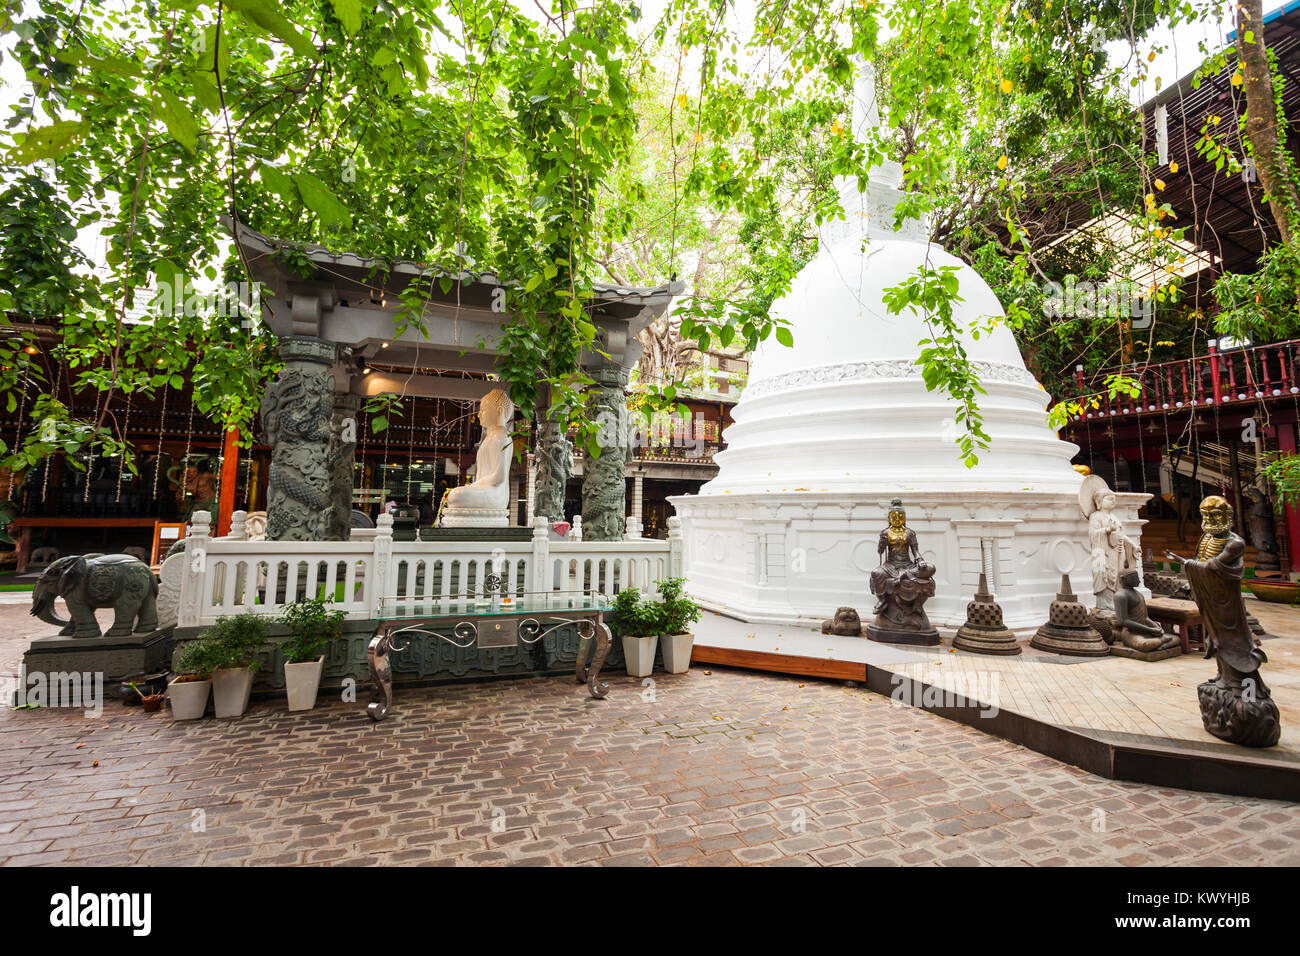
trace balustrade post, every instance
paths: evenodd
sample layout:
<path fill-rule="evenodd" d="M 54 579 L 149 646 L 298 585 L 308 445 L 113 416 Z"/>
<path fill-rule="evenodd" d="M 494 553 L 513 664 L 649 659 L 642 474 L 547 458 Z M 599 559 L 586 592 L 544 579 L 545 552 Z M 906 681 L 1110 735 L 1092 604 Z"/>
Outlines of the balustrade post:
<path fill-rule="evenodd" d="M 1217 405 L 1222 403 L 1222 390 L 1220 378 L 1220 365 L 1216 342 L 1212 340 L 1209 344 L 1208 349 L 1212 383 L 1212 391 L 1213 401 Z"/>
<path fill-rule="evenodd" d="M 192 514 L 190 529 L 183 540 L 185 560 L 177 621 L 179 627 L 194 627 L 200 624 L 203 598 L 208 592 L 208 566 L 207 553 L 211 531 L 211 513 L 207 511 L 197 511 Z"/>
<path fill-rule="evenodd" d="M 385 596 L 396 596 L 397 590 L 392 560 L 393 538 L 393 516 L 388 513 L 381 513 L 376 521 L 376 533 L 372 541 L 372 554 L 371 571 L 373 578 L 368 587 L 368 603 L 370 610 L 370 617 L 374 618 L 380 613 L 383 606 L 382 601 Z"/>
<path fill-rule="evenodd" d="M 683 537 L 680 517 L 673 515 L 668 518 L 668 541 L 669 545 L 668 568 L 669 577 L 683 577 L 684 564 L 683 555 Z"/>
<path fill-rule="evenodd" d="M 231 515 L 230 528 L 226 538 L 233 541 L 240 540 L 247 540 L 247 525 L 248 513 L 244 510 L 236 510 Z"/>
<path fill-rule="evenodd" d="M 531 591 L 545 592 L 551 590 L 547 573 L 549 562 L 549 519 L 544 516 L 538 516 L 533 519 L 532 550 L 530 581 L 528 588 Z"/>

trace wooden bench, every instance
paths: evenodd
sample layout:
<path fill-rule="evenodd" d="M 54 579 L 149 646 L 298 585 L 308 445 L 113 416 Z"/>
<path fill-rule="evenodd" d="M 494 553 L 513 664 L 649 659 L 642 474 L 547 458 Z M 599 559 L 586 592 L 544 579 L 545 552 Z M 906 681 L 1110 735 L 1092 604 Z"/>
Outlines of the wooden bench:
<path fill-rule="evenodd" d="M 1147 610 L 1150 618 L 1158 623 L 1172 625 L 1178 634 L 1183 652 L 1188 653 L 1193 649 L 1204 650 L 1203 623 L 1201 614 L 1195 602 L 1165 597 L 1153 597 L 1147 601 Z"/>

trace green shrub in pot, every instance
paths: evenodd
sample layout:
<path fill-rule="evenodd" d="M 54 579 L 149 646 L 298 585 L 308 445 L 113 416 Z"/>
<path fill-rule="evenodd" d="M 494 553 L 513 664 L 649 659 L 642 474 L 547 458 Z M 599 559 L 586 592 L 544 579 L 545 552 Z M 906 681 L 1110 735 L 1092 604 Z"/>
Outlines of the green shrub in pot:
<path fill-rule="evenodd" d="M 248 611 L 239 614 L 222 617 L 204 633 L 204 638 L 214 644 L 217 664 L 213 671 L 213 690 L 215 714 L 219 717 L 238 717 L 245 711 L 251 691 L 253 675 L 259 664 L 257 655 L 267 644 L 269 620 L 267 616 Z"/>
<path fill-rule="evenodd" d="M 284 661 L 285 683 L 289 709 L 295 711 L 312 709 L 316 702 L 327 649 L 330 644 L 341 639 L 343 635 L 342 625 L 346 615 L 342 610 L 328 608 L 331 599 L 319 598 L 295 603 L 286 607 L 277 622 L 289 629 L 290 635 L 279 645 Z"/>
<path fill-rule="evenodd" d="M 620 634 L 628 674 L 635 677 L 648 677 L 653 671 L 653 664 L 661 627 L 657 605 L 643 601 L 638 588 L 628 588 L 621 591 L 614 597 L 611 628 Z"/>

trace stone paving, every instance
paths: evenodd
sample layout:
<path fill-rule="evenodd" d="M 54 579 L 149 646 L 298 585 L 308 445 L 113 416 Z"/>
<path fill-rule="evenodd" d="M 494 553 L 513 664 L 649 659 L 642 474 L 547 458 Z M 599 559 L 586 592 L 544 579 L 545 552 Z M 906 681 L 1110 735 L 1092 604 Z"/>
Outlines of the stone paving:
<path fill-rule="evenodd" d="M 1160 789 L 1108 781 L 990 736 L 841 683 L 697 667 L 684 676 L 658 675 L 653 686 L 613 673 L 609 699 L 594 701 L 567 679 L 520 680 L 399 691 L 394 716 L 375 726 L 355 703 L 330 700 L 309 713 L 289 714 L 280 699 L 256 703 L 241 720 L 183 723 L 111 702 L 97 719 L 66 710 L 0 711 L 0 862 L 8 864 L 593 864 L 804 865 L 871 864 L 1300 864 L 1300 805 Z M 13 670 L 34 626 L 22 605 L 0 605 L 0 669 Z"/>
<path fill-rule="evenodd" d="M 1300 805 L 1157 789 L 1107 781 L 966 727 L 889 702 L 858 687 L 733 671 L 696 669 L 685 675 L 657 677 L 652 696 L 632 679 L 614 675 L 609 699 L 596 703 L 566 679 L 527 680 L 404 691 L 390 720 L 373 726 L 356 705 L 332 701 L 307 714 L 289 714 L 280 701 L 259 702 L 241 720 L 183 723 L 113 704 L 97 720 L 59 711 L 6 711 L 0 719 L 0 861 L 9 864 L 604 864 L 1219 864 L 1300 863 Z"/>

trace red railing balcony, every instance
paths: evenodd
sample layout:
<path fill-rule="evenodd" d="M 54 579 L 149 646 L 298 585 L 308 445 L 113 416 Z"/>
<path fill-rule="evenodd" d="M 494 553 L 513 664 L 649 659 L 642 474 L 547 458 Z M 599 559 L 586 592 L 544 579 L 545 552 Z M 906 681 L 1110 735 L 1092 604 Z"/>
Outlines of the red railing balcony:
<path fill-rule="evenodd" d="M 1076 373 L 1079 394 L 1064 401 L 1083 403 L 1083 413 L 1071 415 L 1071 421 L 1149 414 L 1185 408 L 1223 405 L 1300 394 L 1300 339 L 1221 350 L 1212 345 L 1204 355 L 1157 364 L 1106 369 L 1086 379 L 1081 368 Z M 1109 380 L 1118 374 L 1136 384 L 1137 395 L 1123 389 L 1110 396 Z"/>

